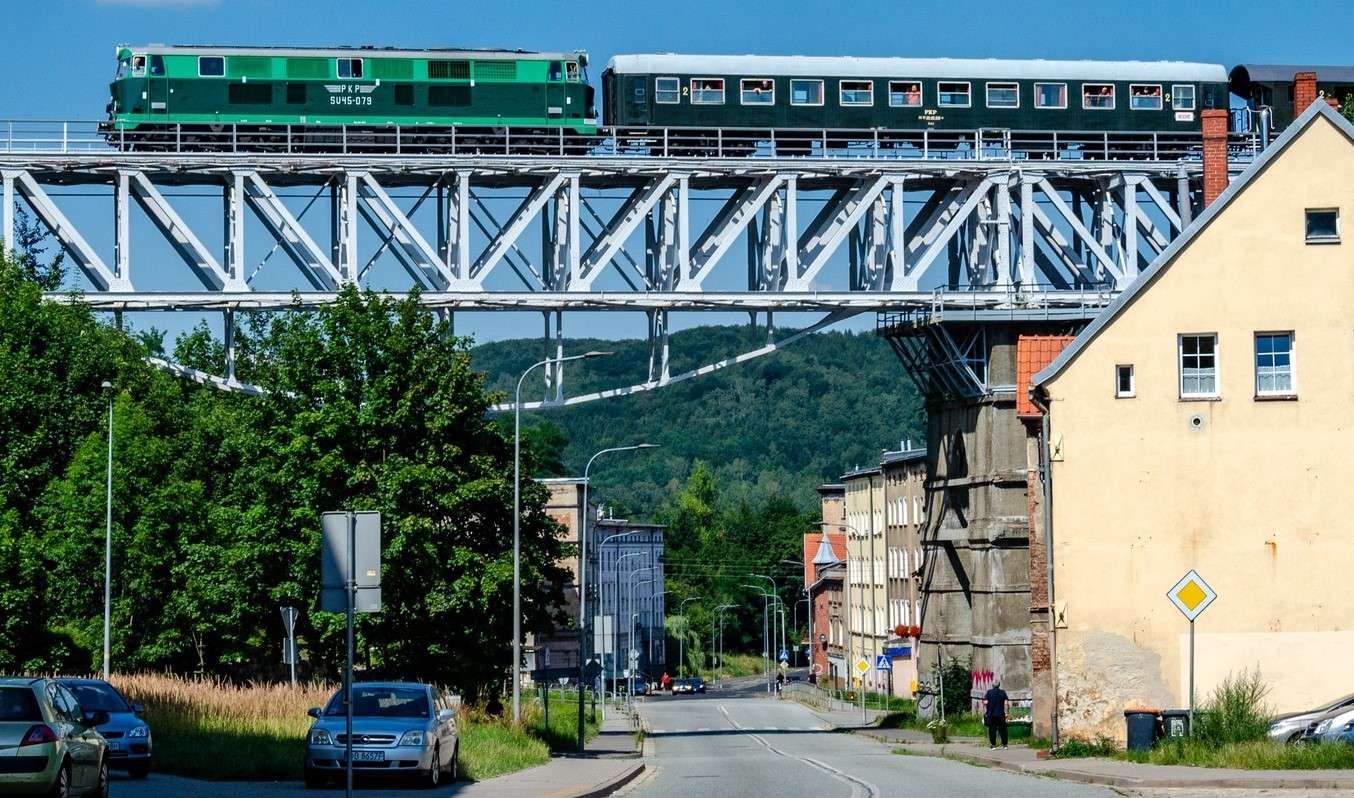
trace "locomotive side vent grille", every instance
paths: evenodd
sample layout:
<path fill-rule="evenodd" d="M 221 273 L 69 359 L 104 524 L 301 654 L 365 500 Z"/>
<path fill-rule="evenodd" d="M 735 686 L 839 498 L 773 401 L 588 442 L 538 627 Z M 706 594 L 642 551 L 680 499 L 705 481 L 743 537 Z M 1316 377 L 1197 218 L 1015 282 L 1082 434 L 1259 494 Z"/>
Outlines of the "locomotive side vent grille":
<path fill-rule="evenodd" d="M 295 79 L 325 79 L 329 77 L 329 60 L 322 58 L 286 58 L 286 73 L 288 78 Z"/>
<path fill-rule="evenodd" d="M 429 79 L 451 79 L 470 80 L 470 62 L 463 60 L 432 60 L 428 62 Z"/>
<path fill-rule="evenodd" d="M 477 80 L 512 81 L 517 79 L 517 63 L 513 61 L 477 61 L 475 65 L 475 72 Z"/>

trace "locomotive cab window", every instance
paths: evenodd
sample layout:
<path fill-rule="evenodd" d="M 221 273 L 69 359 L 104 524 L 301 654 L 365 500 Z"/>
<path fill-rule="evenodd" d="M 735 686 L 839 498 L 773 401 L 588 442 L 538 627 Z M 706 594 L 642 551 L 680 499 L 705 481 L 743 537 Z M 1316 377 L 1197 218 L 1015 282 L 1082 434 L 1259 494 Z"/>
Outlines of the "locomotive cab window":
<path fill-rule="evenodd" d="M 986 104 L 988 108 L 1019 108 L 1019 87 L 1017 83 L 1011 82 L 988 82 L 986 86 Z"/>
<path fill-rule="evenodd" d="M 1161 85 L 1155 84 L 1130 84 L 1130 109 L 1137 110 L 1160 111 L 1163 107 L 1163 94 Z"/>
<path fill-rule="evenodd" d="M 224 75 L 224 58 L 219 56 L 202 56 L 198 58 L 198 73 L 200 77 L 218 77 Z"/>
<path fill-rule="evenodd" d="M 824 102 L 824 85 L 822 80 L 806 79 L 795 79 L 790 81 L 791 105 L 798 105 L 821 106 Z"/>
<path fill-rule="evenodd" d="M 741 79 L 740 84 L 740 97 L 742 105 L 767 105 L 774 104 L 775 89 L 773 80 L 767 79 Z"/>
<path fill-rule="evenodd" d="M 655 79 L 654 99 L 657 104 L 678 104 L 680 100 L 681 89 L 679 77 L 660 77 Z"/>
<path fill-rule="evenodd" d="M 566 62 L 566 79 L 572 82 L 576 82 L 580 80 L 580 68 L 578 62 Z"/>
<path fill-rule="evenodd" d="M 1115 87 L 1111 84 L 1087 83 L 1082 85 L 1083 109 L 1090 110 L 1113 110 L 1115 106 Z"/>
<path fill-rule="evenodd" d="M 723 79 L 707 78 L 692 78 L 690 91 L 692 104 L 723 104 L 725 100 L 725 83 Z"/>
<path fill-rule="evenodd" d="M 921 81 L 889 81 L 889 104 L 893 107 L 920 107 L 922 103 L 922 86 Z"/>
<path fill-rule="evenodd" d="M 564 76 L 562 62 L 554 61 L 549 64 L 548 80 L 552 82 L 562 81 Z"/>
<path fill-rule="evenodd" d="M 840 96 L 839 101 L 842 106 L 873 106 L 873 82 L 866 80 L 842 80 L 839 89 Z"/>
<path fill-rule="evenodd" d="M 1035 107 L 1039 109 L 1052 109 L 1061 110 L 1067 108 L 1067 83 L 1034 83 Z"/>
<path fill-rule="evenodd" d="M 1177 84 L 1172 86 L 1171 95 L 1172 105 L 1175 110 L 1186 111 L 1195 111 L 1196 101 L 1195 86 L 1188 84 Z"/>
<path fill-rule="evenodd" d="M 968 82 L 939 82 L 938 87 L 938 104 L 943 107 L 969 107 L 971 103 L 971 88 Z"/>
<path fill-rule="evenodd" d="M 166 75 L 165 68 L 164 59 L 162 55 L 151 55 L 149 62 L 149 75 L 153 77 L 162 77 Z"/>
<path fill-rule="evenodd" d="M 339 58 L 337 61 L 337 74 L 339 78 L 360 79 L 363 77 L 363 59 L 359 58 Z"/>

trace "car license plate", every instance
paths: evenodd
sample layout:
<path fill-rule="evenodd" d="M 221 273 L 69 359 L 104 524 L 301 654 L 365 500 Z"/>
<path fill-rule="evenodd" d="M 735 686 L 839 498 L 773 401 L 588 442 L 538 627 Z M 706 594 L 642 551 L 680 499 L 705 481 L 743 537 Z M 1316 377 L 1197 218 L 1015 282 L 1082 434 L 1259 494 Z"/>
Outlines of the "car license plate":
<path fill-rule="evenodd" d="M 353 751 L 353 761 L 364 761 L 371 762 L 384 761 L 384 752 L 380 751 Z"/>

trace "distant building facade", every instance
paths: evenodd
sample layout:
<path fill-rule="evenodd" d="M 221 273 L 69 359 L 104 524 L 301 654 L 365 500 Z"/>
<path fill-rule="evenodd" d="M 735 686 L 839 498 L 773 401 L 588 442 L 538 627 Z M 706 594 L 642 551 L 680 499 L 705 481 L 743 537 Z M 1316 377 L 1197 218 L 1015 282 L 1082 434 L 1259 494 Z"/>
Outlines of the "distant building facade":
<path fill-rule="evenodd" d="M 608 678 L 618 674 L 622 679 L 627 668 L 627 656 L 632 639 L 639 670 L 650 675 L 666 661 L 664 623 L 665 617 L 664 526 L 610 518 L 597 518 L 594 523 L 594 532 L 589 549 L 590 568 L 589 583 L 595 586 L 596 599 L 591 602 L 594 634 L 592 651 L 599 655 Z M 627 625 L 626 618 L 633 618 L 633 638 Z"/>
<path fill-rule="evenodd" d="M 579 656 L 579 631 L 577 627 L 579 604 L 579 588 L 578 557 L 581 531 L 584 527 L 582 499 L 583 493 L 583 480 L 572 478 L 549 478 L 538 480 L 550 490 L 545 513 L 561 527 L 560 540 L 564 545 L 566 553 L 558 564 L 569 573 L 569 580 L 563 586 L 563 602 L 557 609 L 562 615 L 560 621 L 551 628 L 531 631 L 526 635 L 525 644 L 526 667 L 530 671 L 567 669 L 576 673 Z"/>
<path fill-rule="evenodd" d="M 1048 413 L 1034 426 L 1030 467 L 1050 502 L 1040 508 L 1049 525 L 1053 667 L 1039 674 L 1055 704 L 1034 707 L 1036 724 L 1056 719 L 1061 736 L 1124 735 L 1123 709 L 1132 705 L 1183 707 L 1188 703 L 1189 623 L 1166 596 L 1178 579 L 1193 568 L 1219 596 L 1195 623 L 1196 695 L 1200 701 L 1227 675 L 1258 667 L 1270 691 L 1268 701 L 1276 712 L 1303 710 L 1350 691 L 1344 664 L 1354 655 L 1354 608 L 1343 593 L 1354 565 L 1349 487 L 1354 478 L 1354 427 L 1350 423 L 1350 397 L 1354 395 L 1354 261 L 1340 216 L 1354 212 L 1354 127 L 1322 102 L 1316 102 L 1123 294 L 1032 380 L 1034 398 Z"/>
<path fill-rule="evenodd" d="M 884 484 L 882 469 L 876 464 L 843 474 L 841 478 L 845 494 L 845 522 L 847 542 L 848 616 L 847 653 L 848 665 L 862 658 L 871 665 L 884 650 L 886 641 L 891 633 L 887 626 L 886 539 Z M 862 679 L 866 690 L 881 691 L 887 686 L 887 675 L 871 667 Z"/>
<path fill-rule="evenodd" d="M 922 533 L 924 529 L 927 453 L 925 448 L 915 447 L 905 440 L 897 451 L 887 451 L 882 454 L 880 464 L 883 486 L 886 561 L 885 565 L 887 605 L 885 653 L 890 656 L 892 695 L 911 696 L 918 676 L 914 643 L 920 626 L 920 574 L 922 563 Z"/>
<path fill-rule="evenodd" d="M 847 556 L 845 518 L 845 485 L 831 482 L 818 487 L 822 524 L 804 536 L 803 553 L 805 564 L 804 581 L 810 602 L 812 625 L 809 642 L 810 664 L 820 683 L 840 688 L 846 686 L 849 665 L 845 652 L 847 625 L 844 596 L 844 580 Z"/>

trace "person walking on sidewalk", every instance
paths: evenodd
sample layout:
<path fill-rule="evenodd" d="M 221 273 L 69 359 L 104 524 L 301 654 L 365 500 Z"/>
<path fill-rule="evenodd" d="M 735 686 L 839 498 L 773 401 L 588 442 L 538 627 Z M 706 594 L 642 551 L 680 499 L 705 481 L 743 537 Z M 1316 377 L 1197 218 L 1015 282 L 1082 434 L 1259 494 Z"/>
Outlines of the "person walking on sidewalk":
<path fill-rule="evenodd" d="M 1009 702 L 1009 698 L 1006 692 L 1002 690 L 999 681 L 995 681 L 984 697 L 984 719 L 987 727 L 990 749 L 995 750 L 997 746 L 997 738 L 1000 736 L 1002 750 L 1008 749 L 1008 735 L 1007 714 Z"/>

